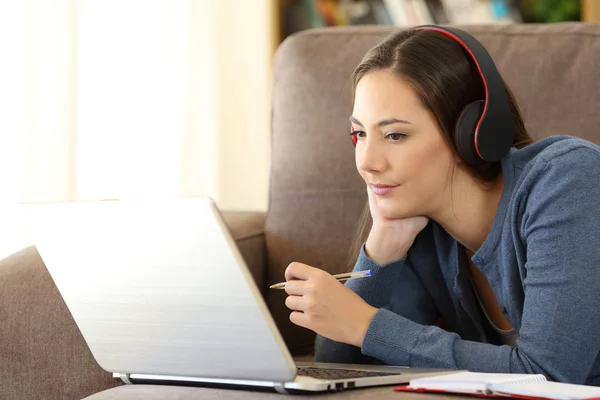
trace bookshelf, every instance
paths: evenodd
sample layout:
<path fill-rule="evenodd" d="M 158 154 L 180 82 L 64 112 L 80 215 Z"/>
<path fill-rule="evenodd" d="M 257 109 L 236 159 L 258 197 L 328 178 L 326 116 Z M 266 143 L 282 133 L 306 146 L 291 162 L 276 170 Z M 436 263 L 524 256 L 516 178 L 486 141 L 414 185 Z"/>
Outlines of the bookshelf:
<path fill-rule="evenodd" d="M 522 17 L 528 3 L 543 1 L 546 8 L 546 14 L 550 14 L 550 9 L 560 8 L 570 2 L 569 7 L 563 7 L 563 10 L 570 9 L 571 13 L 565 11 L 564 17 L 566 21 L 580 20 L 584 22 L 600 22 L 600 0 L 487 0 L 490 9 L 495 9 L 490 13 L 484 10 L 482 5 L 486 1 L 466 0 L 272 0 L 275 11 L 274 31 L 276 35 L 274 42 L 276 48 L 286 36 L 299 30 L 331 25 L 360 24 L 410 25 L 424 23 L 454 23 L 453 18 L 458 19 L 458 23 L 472 23 L 505 22 L 521 23 L 534 22 L 559 22 L 555 14 L 547 17 L 554 20 L 541 20 L 539 15 L 528 16 Z M 343 17 L 335 17 L 334 7 L 343 8 L 338 5 L 343 3 L 346 11 L 349 4 L 355 4 L 357 11 L 361 6 L 380 7 L 379 11 L 371 12 L 371 16 L 356 17 L 354 21 L 349 21 Z M 471 8 L 465 14 L 464 5 L 469 3 L 481 6 L 475 13 Z M 447 11 L 447 8 L 458 4 L 457 8 L 461 15 Z M 424 4 L 427 5 L 429 20 L 422 15 Z M 402 6 L 412 8 L 408 15 L 403 15 Z"/>

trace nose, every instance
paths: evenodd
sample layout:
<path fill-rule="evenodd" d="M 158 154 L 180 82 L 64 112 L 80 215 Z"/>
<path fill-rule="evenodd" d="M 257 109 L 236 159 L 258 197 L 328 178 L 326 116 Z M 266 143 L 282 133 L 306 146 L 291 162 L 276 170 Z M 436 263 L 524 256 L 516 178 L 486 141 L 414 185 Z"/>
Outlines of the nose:
<path fill-rule="evenodd" d="M 369 173 L 380 172 L 385 168 L 385 158 L 379 142 L 371 135 L 367 135 L 367 139 L 358 143 L 356 149 L 356 162 L 358 169 Z"/>

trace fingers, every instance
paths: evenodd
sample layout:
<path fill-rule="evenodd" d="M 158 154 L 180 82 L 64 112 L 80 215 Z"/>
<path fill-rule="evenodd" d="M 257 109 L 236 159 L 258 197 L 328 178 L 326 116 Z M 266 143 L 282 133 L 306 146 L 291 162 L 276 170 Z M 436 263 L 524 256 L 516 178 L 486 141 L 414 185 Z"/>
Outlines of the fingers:
<path fill-rule="evenodd" d="M 289 280 L 291 281 L 287 281 L 284 289 L 288 295 L 293 295 L 300 296 L 306 293 L 306 287 L 307 283 L 305 281 L 295 280 Z"/>
<path fill-rule="evenodd" d="M 304 298 L 301 296 L 288 296 L 285 301 L 285 304 L 289 309 L 297 311 L 304 311 Z"/>
<path fill-rule="evenodd" d="M 312 267 L 308 265 L 296 262 L 292 262 L 285 270 L 285 277 L 286 281 L 294 280 L 295 279 L 306 280 L 310 278 L 316 271 L 321 271 L 316 268 Z"/>
<path fill-rule="evenodd" d="M 285 290 L 288 296 L 285 301 L 285 306 L 292 310 L 289 318 L 291 322 L 299 326 L 310 329 L 310 325 L 311 313 L 318 309 L 319 304 L 314 296 L 318 289 L 327 282 L 327 278 L 331 275 L 322 270 L 300 263 L 294 262 L 289 265 L 285 272 L 286 283 Z"/>
<path fill-rule="evenodd" d="M 289 318 L 291 322 L 297 325 L 305 328 L 309 328 L 309 321 L 307 315 L 302 312 L 296 311 L 295 311 L 291 313 Z"/>

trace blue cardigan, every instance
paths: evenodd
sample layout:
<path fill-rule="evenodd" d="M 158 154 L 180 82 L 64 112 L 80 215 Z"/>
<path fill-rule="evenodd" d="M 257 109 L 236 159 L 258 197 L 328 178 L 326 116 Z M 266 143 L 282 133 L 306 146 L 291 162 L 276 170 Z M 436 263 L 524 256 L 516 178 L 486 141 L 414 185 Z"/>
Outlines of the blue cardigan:
<path fill-rule="evenodd" d="M 514 373 L 542 373 L 550 380 L 600 386 L 600 147 L 579 138 L 553 135 L 520 149 L 513 148 L 501 161 L 504 187 L 490 234 L 472 257 L 473 262 L 485 274 L 506 316 L 519 335 L 516 346 L 501 345 L 483 314 L 475 296 L 461 245 L 432 220 L 420 233 L 405 257 L 381 267 L 365 255 L 364 244 L 354 270 L 373 269 L 372 278 L 349 281 L 345 284 L 378 310 L 371 322 L 361 348 L 336 342 L 317 336 L 315 352 L 317 362 L 380 363 L 405 366 L 462 369 L 479 372 Z M 445 320 L 444 330 L 434 324 L 441 317 Z"/>

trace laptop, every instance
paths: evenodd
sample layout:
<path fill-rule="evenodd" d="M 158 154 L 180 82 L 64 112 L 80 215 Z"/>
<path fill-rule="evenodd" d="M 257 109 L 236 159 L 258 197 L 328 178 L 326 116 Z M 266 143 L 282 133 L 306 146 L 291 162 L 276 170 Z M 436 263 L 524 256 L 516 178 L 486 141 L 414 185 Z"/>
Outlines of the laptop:
<path fill-rule="evenodd" d="M 283 393 L 333 391 L 351 388 L 408 383 L 412 378 L 442 374 L 449 370 L 320 363 L 295 363 L 247 267 L 214 202 L 209 198 L 146 200 L 122 200 L 35 204 L 26 205 L 34 242 L 39 253 L 99 366 L 127 384 L 171 384 L 261 389 Z"/>

